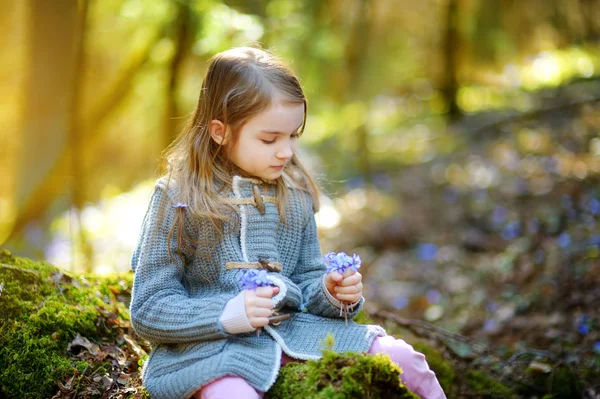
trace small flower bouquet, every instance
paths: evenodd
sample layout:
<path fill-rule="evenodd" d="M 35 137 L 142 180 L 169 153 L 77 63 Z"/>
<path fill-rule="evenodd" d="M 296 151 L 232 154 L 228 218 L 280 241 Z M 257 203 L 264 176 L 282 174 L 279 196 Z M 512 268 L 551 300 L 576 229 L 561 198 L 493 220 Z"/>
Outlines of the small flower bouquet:
<path fill-rule="evenodd" d="M 337 272 L 342 275 L 349 269 L 350 269 L 356 272 L 361 266 L 361 259 L 359 255 L 354 254 L 350 256 L 343 252 L 336 253 L 334 252 L 330 252 L 323 257 L 323 262 L 327 268 L 327 273 Z M 348 324 L 348 310 L 349 304 L 343 301 L 340 310 L 340 317 L 343 313 L 346 324 Z"/>
<path fill-rule="evenodd" d="M 271 286 L 275 286 L 267 279 L 267 270 L 247 269 L 240 275 L 239 280 L 243 290 L 255 290 L 260 287 Z M 259 336 L 262 328 L 256 328 L 256 335 Z"/>
<path fill-rule="evenodd" d="M 273 286 L 273 284 L 267 279 L 267 270 L 247 269 L 240 275 L 239 281 L 241 285 L 243 290 L 255 290 L 260 287 L 269 286 Z"/>

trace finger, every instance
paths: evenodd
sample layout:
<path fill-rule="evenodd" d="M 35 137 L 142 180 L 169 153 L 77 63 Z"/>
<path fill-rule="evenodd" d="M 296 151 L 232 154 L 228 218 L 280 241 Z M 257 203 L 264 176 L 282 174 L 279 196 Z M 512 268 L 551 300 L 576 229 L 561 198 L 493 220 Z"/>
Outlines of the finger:
<path fill-rule="evenodd" d="M 255 328 L 263 327 L 267 325 L 268 325 L 269 321 L 267 317 L 258 317 L 256 318 L 252 317 L 254 318 L 249 318 L 250 325 Z"/>
<path fill-rule="evenodd" d="M 357 273 L 355 270 L 351 269 L 348 269 L 342 274 L 343 278 L 347 278 Z"/>
<path fill-rule="evenodd" d="M 253 307 L 272 308 L 273 306 L 273 300 L 269 297 L 261 297 L 256 294 L 253 290 L 246 290 L 244 293 L 244 302 L 246 309 Z"/>
<path fill-rule="evenodd" d="M 258 297 L 267 298 L 272 298 L 270 297 L 274 296 L 274 288 L 272 287 L 258 287 L 255 292 Z"/>
<path fill-rule="evenodd" d="M 326 283 L 329 283 L 329 285 L 334 285 L 343 280 L 343 276 L 339 273 L 335 271 L 333 271 L 330 273 L 326 274 L 325 280 L 326 278 Z"/>
<path fill-rule="evenodd" d="M 257 296 L 250 306 L 254 307 L 268 309 L 272 309 L 273 307 L 273 300 L 269 298 L 258 297 Z"/>
<path fill-rule="evenodd" d="M 361 295 L 355 294 L 337 294 L 336 297 L 339 301 L 343 301 L 351 303 L 355 303 L 359 301 L 361 299 Z"/>
<path fill-rule="evenodd" d="M 273 310 L 272 309 L 262 308 L 250 308 L 252 309 L 248 309 L 247 315 L 249 319 L 252 318 L 267 318 L 271 316 L 273 312 Z"/>
<path fill-rule="evenodd" d="M 362 290 L 362 283 L 358 283 L 360 284 L 345 287 L 343 286 L 336 286 L 334 289 L 336 293 L 341 294 L 356 294 L 361 292 Z"/>
<path fill-rule="evenodd" d="M 362 282 L 362 276 L 359 272 L 354 274 L 345 278 L 337 285 L 340 286 L 347 286 L 356 285 Z"/>

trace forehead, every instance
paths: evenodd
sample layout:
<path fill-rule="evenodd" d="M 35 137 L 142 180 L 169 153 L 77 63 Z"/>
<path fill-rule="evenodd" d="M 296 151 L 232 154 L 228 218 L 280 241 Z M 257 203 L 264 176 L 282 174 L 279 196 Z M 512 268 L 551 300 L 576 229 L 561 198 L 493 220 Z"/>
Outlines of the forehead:
<path fill-rule="evenodd" d="M 273 103 L 270 107 L 255 116 L 249 120 L 246 126 L 254 130 L 267 130 L 291 133 L 303 123 L 304 117 L 304 105 L 301 103 L 289 103 L 278 101 Z"/>

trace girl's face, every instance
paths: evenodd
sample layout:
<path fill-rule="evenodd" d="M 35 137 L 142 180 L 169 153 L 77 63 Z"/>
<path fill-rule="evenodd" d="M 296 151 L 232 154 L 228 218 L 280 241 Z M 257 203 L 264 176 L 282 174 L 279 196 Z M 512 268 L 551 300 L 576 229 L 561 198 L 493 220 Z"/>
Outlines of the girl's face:
<path fill-rule="evenodd" d="M 230 160 L 238 167 L 250 175 L 267 180 L 274 180 L 281 175 L 285 166 L 291 159 L 296 149 L 298 134 L 304 120 L 304 104 L 289 104 L 275 99 L 271 107 L 250 119 L 242 128 L 237 141 L 230 150 Z"/>

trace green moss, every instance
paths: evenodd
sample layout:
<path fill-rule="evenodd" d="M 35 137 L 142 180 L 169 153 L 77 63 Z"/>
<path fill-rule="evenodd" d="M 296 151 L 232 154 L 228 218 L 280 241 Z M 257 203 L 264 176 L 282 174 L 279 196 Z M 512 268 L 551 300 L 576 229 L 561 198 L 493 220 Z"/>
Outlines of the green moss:
<path fill-rule="evenodd" d="M 422 342 L 415 342 L 413 345 L 414 349 L 424 354 L 431 370 L 434 371 L 439 382 L 447 396 L 451 397 L 456 387 L 456 376 L 453 368 L 449 362 L 445 360 L 441 352 L 434 348 Z"/>
<path fill-rule="evenodd" d="M 321 359 L 317 361 L 308 361 L 304 363 L 290 363 L 283 367 L 273 388 L 267 393 L 266 398 L 273 399 L 293 398 L 312 399 L 324 398 L 333 399 L 368 398 L 374 399 L 381 398 L 400 399 L 419 398 L 405 387 L 399 379 L 400 369 L 385 354 L 370 355 L 351 353 L 336 353 L 332 351 L 325 350 Z"/>
<path fill-rule="evenodd" d="M 546 373 L 542 373 L 534 369 L 527 369 L 529 385 L 533 387 L 538 391 L 548 392 L 548 398 L 559 399 L 564 399 L 578 397 L 583 397 L 586 386 L 586 381 L 597 381 L 600 377 L 600 372 L 590 367 L 576 368 L 574 364 L 572 367 L 563 364 L 557 367 L 553 368 L 551 372 Z M 535 393 L 523 388 L 520 393 L 528 395 Z"/>
<path fill-rule="evenodd" d="M 368 324 L 372 325 L 373 324 L 378 324 L 363 310 L 362 310 L 358 312 L 358 313 L 354 318 L 353 320 L 358 323 L 367 325 Z"/>
<path fill-rule="evenodd" d="M 514 391 L 500 381 L 480 371 L 472 370 L 467 372 L 466 379 L 466 384 L 471 394 L 483 396 L 487 398 L 500 398 L 505 399 L 517 397 Z"/>
<path fill-rule="evenodd" d="M 116 307 L 109 313 L 123 315 L 123 319 L 128 318 L 126 309 L 123 304 L 105 300 L 104 296 L 110 294 L 105 281 L 100 290 L 82 279 L 70 276 L 46 263 L 14 257 L 7 251 L 0 251 L 0 283 L 2 287 L 0 294 L 0 362 L 3 366 L 0 370 L 0 395 L 16 398 L 36 398 L 51 397 L 57 390 L 57 381 L 64 380 L 82 367 L 84 362 L 70 360 L 67 350 L 68 344 L 78 333 L 90 339 L 96 339 L 111 334 L 112 328 L 117 322 L 106 323 L 107 316 L 101 312 L 103 308 Z"/>

